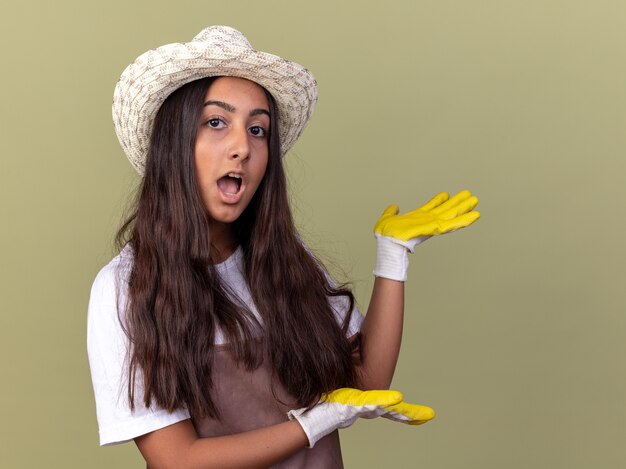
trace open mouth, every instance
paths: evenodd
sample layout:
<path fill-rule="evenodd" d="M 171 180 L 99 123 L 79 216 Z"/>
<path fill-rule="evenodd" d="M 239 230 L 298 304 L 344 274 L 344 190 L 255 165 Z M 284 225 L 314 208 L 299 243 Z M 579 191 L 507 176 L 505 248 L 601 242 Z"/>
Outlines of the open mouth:
<path fill-rule="evenodd" d="M 237 195 L 241 189 L 242 181 L 241 175 L 234 173 L 229 173 L 217 180 L 217 184 L 219 188 L 224 194 L 229 195 Z"/>

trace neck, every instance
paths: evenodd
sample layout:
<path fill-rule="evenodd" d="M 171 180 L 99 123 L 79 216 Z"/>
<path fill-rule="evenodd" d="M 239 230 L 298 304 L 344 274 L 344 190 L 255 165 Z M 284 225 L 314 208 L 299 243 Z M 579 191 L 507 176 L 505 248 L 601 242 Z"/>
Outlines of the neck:
<path fill-rule="evenodd" d="M 233 231 L 232 223 L 225 223 L 213 222 L 210 224 L 211 242 L 211 257 L 214 263 L 220 263 L 226 260 L 237 249 L 237 243 Z"/>

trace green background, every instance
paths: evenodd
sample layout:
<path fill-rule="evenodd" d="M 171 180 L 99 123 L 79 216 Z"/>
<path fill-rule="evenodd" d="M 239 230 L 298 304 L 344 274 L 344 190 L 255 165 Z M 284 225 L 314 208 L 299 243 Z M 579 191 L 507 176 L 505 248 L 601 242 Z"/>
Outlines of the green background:
<path fill-rule="evenodd" d="M 318 79 L 320 98 L 316 114 L 287 160 L 296 217 L 307 241 L 352 278 L 362 310 L 367 307 L 374 256 L 372 225 L 388 202 L 410 210 L 437 192 L 469 188 L 480 197 L 481 220 L 470 229 L 427 242 L 410 259 L 405 336 L 394 384 L 410 400 L 435 407 L 438 419 L 422 427 L 409 427 L 385 421 L 360 422 L 341 434 L 348 468 L 626 468 L 626 299 L 626 164 L 624 160 L 626 112 L 626 4 L 621 1 L 323 1 L 207 2 L 123 1 L 93 2 L 64 0 L 4 4 L 0 32 L 2 53 L 0 191 L 1 306 L 0 468 L 120 468 L 143 467 L 134 444 L 100 449 L 85 344 L 86 310 L 91 281 L 114 253 L 112 238 L 137 179 L 117 143 L 110 116 L 113 87 L 123 68 L 143 51 L 169 42 L 188 41 L 206 24 L 228 24 L 243 30 L 255 47 L 290 58 L 310 68 Z"/>

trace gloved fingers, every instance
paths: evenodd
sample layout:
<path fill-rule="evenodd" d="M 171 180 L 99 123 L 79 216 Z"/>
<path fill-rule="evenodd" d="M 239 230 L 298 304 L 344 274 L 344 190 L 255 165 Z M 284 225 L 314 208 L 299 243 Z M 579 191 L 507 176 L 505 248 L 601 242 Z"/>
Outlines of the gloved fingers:
<path fill-rule="evenodd" d="M 478 204 L 478 197 L 472 196 L 467 199 L 461 201 L 456 205 L 444 212 L 439 214 L 439 217 L 445 220 L 449 220 L 458 216 L 469 212 L 475 208 Z"/>
<path fill-rule="evenodd" d="M 386 413 L 380 416 L 382 417 L 392 421 L 406 424 L 411 425 L 421 425 L 431 420 L 415 420 L 411 421 L 405 418 L 400 417 L 396 417 L 400 415 L 398 414 L 397 413 L 395 417 L 392 413 Z"/>
<path fill-rule="evenodd" d="M 385 218 L 389 216 L 396 215 L 399 213 L 399 206 L 396 204 L 391 204 L 384 210 L 380 218 Z"/>
<path fill-rule="evenodd" d="M 413 404 L 402 402 L 386 408 L 386 413 L 381 416 L 392 420 L 411 425 L 417 425 L 425 423 L 435 417 L 435 413 L 433 409 L 429 407 L 416 404 Z"/>
<path fill-rule="evenodd" d="M 462 228 L 466 227 L 470 225 L 480 218 L 480 212 L 475 211 L 471 211 L 450 220 L 446 220 L 440 221 L 439 228 L 441 234 L 446 233 Z"/>
<path fill-rule="evenodd" d="M 374 390 L 366 391 L 350 388 L 341 388 L 334 391 L 322 395 L 321 401 L 331 403 L 336 403 L 354 407 L 377 406 L 387 407 L 401 402 L 403 398 L 402 394 L 398 391 L 388 390 Z"/>
<path fill-rule="evenodd" d="M 422 206 L 417 209 L 418 210 L 427 212 L 431 210 L 445 202 L 449 199 L 449 194 L 445 192 L 441 192 L 436 195 L 428 202 Z"/>
<path fill-rule="evenodd" d="M 395 204 L 391 204 L 385 209 L 380 217 L 376 223 L 374 228 L 374 232 L 379 234 L 383 234 L 383 231 L 390 218 L 398 214 L 399 212 L 399 207 Z"/>
<path fill-rule="evenodd" d="M 439 215 L 447 211 L 456 206 L 460 203 L 472 197 L 471 193 L 467 190 L 463 190 L 452 197 L 442 204 L 433 209 L 431 212 L 436 215 Z"/>

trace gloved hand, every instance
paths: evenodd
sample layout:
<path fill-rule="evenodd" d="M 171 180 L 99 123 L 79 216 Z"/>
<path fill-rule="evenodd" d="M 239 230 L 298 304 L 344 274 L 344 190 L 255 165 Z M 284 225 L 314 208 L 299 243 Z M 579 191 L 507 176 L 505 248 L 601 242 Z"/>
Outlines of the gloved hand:
<path fill-rule="evenodd" d="M 350 388 L 343 388 L 324 394 L 317 405 L 308 411 L 304 408 L 288 411 L 289 420 L 297 419 L 309 439 L 309 446 L 313 447 L 317 441 L 339 428 L 346 428 L 350 426 L 359 418 L 374 418 L 382 416 L 392 420 L 413 425 L 421 424 L 435 417 L 434 411 L 429 407 L 403 402 L 403 396 L 399 391 L 384 390 L 364 391 Z"/>
<path fill-rule="evenodd" d="M 377 242 L 377 257 L 374 275 L 400 281 L 406 281 L 408 266 L 408 253 L 413 251 L 417 245 L 434 235 L 447 233 L 471 225 L 480 217 L 480 213 L 473 210 L 478 203 L 478 199 L 465 189 L 450 199 L 447 193 L 439 193 L 423 206 L 405 214 L 399 214 L 399 207 L 395 204 L 387 207 L 374 227 L 374 231 Z"/>

